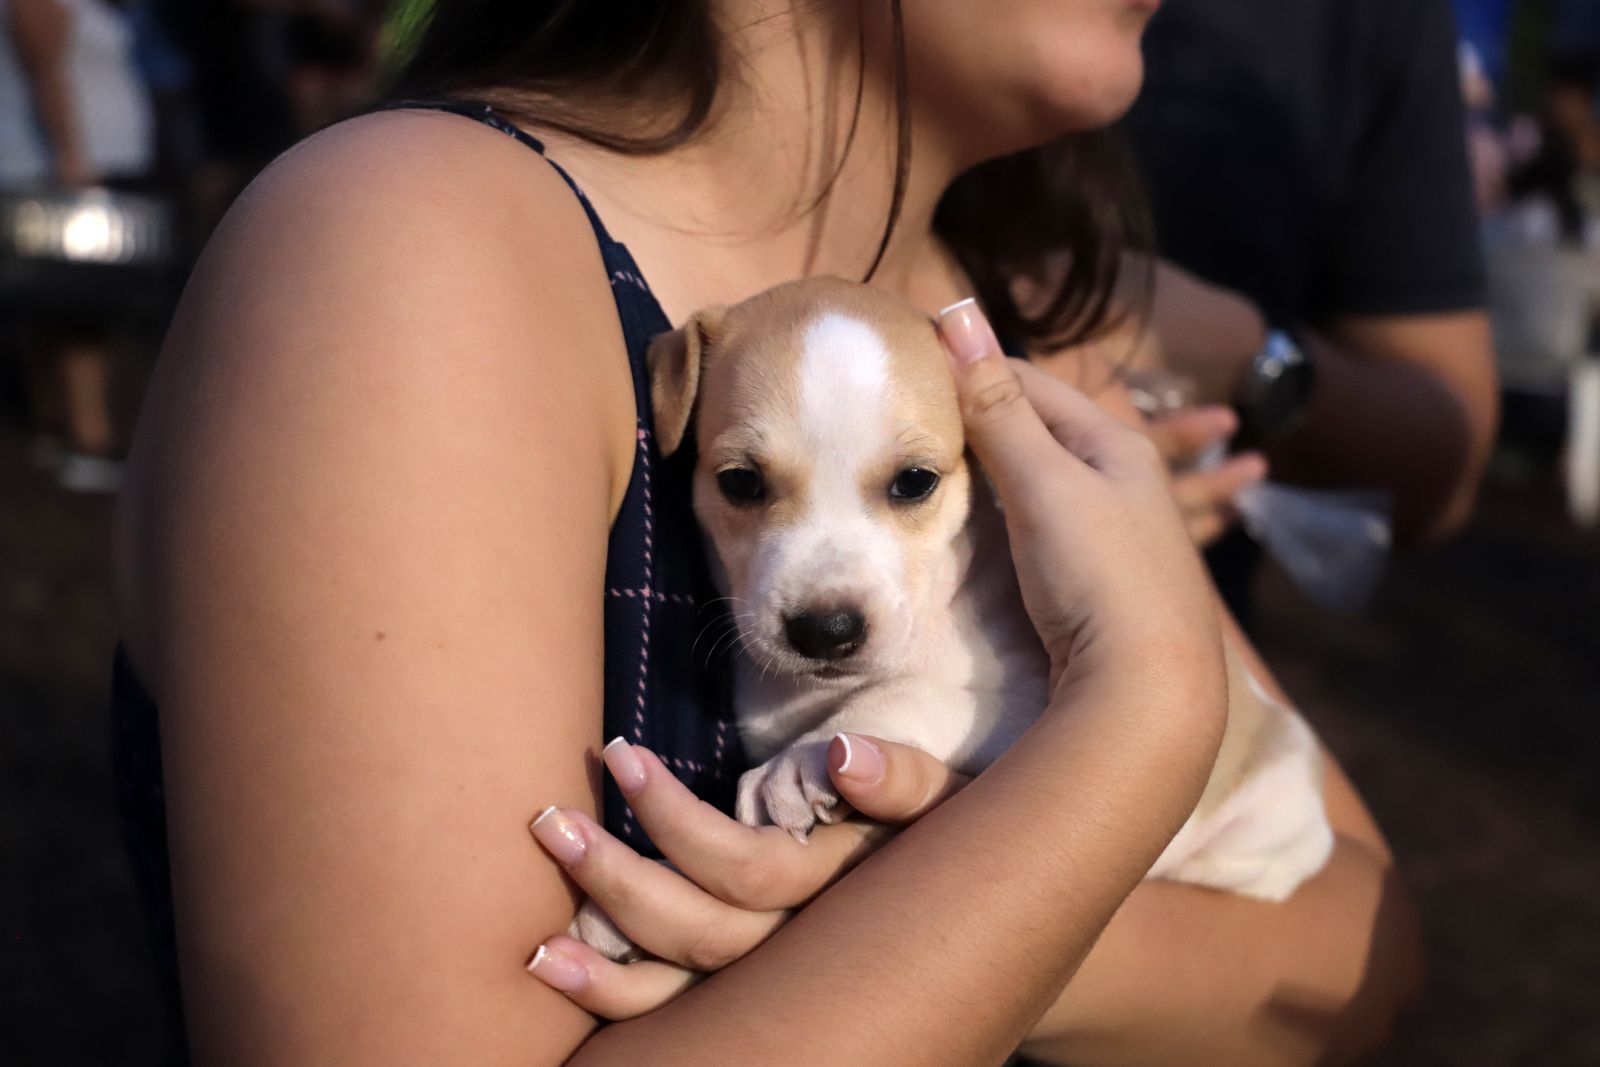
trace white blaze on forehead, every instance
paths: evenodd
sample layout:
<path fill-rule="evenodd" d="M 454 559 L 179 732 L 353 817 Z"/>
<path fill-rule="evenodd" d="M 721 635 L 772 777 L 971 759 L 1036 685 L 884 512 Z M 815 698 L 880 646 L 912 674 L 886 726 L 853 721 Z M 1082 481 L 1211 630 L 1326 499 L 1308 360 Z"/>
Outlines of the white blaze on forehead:
<path fill-rule="evenodd" d="M 840 450 L 833 457 L 824 452 L 816 457 L 820 468 L 840 464 L 852 471 L 865 462 L 877 458 L 892 434 L 889 406 L 891 389 L 890 357 L 882 336 L 866 322 L 833 311 L 812 322 L 802 339 L 800 428 L 805 437 L 819 449 Z"/>
<path fill-rule="evenodd" d="M 869 649 L 903 631 L 906 617 L 902 551 L 898 535 L 863 495 L 881 491 L 864 485 L 864 472 L 883 465 L 895 450 L 894 387 L 890 354 L 882 334 L 865 321 L 839 312 L 826 312 L 808 324 L 800 339 L 798 401 L 789 434 L 782 435 L 799 453 L 795 465 L 805 472 L 806 489 L 796 518 L 764 540 L 750 570 L 750 593 L 757 616 L 770 622 L 792 611 L 823 605 L 853 605 L 868 617 Z"/>
<path fill-rule="evenodd" d="M 777 594 L 788 603 L 807 604 L 816 594 L 842 595 L 868 609 L 869 616 L 898 601 L 899 541 L 863 499 L 863 472 L 882 463 L 893 450 L 895 433 L 890 402 L 893 389 L 890 358 L 883 336 L 864 321 L 836 312 L 821 315 L 804 330 L 800 363 L 800 400 L 796 427 L 809 477 L 802 513 L 771 544 L 766 573 Z"/>

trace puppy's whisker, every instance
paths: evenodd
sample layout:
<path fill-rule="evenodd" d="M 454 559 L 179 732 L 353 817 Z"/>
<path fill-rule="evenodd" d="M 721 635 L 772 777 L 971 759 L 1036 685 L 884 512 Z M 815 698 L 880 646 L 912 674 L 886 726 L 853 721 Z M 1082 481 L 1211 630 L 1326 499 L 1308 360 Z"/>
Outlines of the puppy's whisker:
<path fill-rule="evenodd" d="M 710 667 L 716 659 L 720 652 L 725 651 L 737 638 L 737 628 L 731 627 L 720 634 L 709 649 L 705 661 L 705 666 Z"/>
<path fill-rule="evenodd" d="M 750 654 L 750 647 L 749 634 L 741 627 L 735 625 L 730 627 L 728 642 L 720 647 L 720 651 L 725 654 L 730 661 L 735 657 L 741 654 Z"/>
<path fill-rule="evenodd" d="M 718 654 L 724 661 L 731 663 L 742 650 L 742 643 L 738 635 L 735 633 L 730 635 L 728 640 L 719 647 Z"/>
<path fill-rule="evenodd" d="M 711 630 L 716 626 L 726 624 L 726 620 L 722 618 L 718 618 L 712 620 L 704 625 L 697 635 L 691 647 L 690 658 L 693 659 L 695 652 L 698 648 L 700 643 Z"/>

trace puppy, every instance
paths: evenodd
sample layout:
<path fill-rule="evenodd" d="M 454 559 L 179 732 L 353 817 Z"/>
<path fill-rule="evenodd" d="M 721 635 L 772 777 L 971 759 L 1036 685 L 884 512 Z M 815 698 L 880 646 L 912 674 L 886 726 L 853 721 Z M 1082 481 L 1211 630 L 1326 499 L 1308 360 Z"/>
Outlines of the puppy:
<path fill-rule="evenodd" d="M 1048 662 L 1022 606 L 999 508 L 965 451 L 959 407 L 942 346 L 929 317 L 885 292 L 828 277 L 783 284 L 732 307 L 707 309 L 653 343 L 650 355 L 657 434 L 664 455 L 675 451 L 693 427 L 699 447 L 693 506 L 708 542 L 715 580 L 732 602 L 741 646 L 735 683 L 736 715 L 748 755 L 758 765 L 739 782 L 737 816 L 748 824 L 776 824 L 799 834 L 844 815 L 825 766 L 828 743 L 843 730 L 916 745 L 969 775 L 986 767 L 1029 726 L 1045 706 Z M 1269 699 L 1238 661 L 1230 657 L 1232 704 L 1221 752 L 1196 811 L 1151 874 L 1281 900 L 1325 862 L 1333 840 L 1321 802 L 1322 770 L 1314 737 L 1299 716 Z"/>
<path fill-rule="evenodd" d="M 735 678 L 735 714 L 753 768 L 738 783 L 737 818 L 750 825 L 774 824 L 802 837 L 818 822 L 831 823 L 847 814 L 827 772 L 827 750 L 833 736 L 847 730 L 919 747 L 965 774 L 981 772 L 1021 735 L 1046 706 L 1049 664 L 1023 608 L 999 506 L 965 450 L 959 405 L 943 348 L 931 319 L 888 293 L 830 277 L 781 284 L 734 306 L 700 311 L 682 328 L 659 337 L 649 350 L 656 429 L 662 454 L 672 454 L 692 430 L 699 448 L 692 495 L 717 582 L 731 602 L 740 645 Z M 1319 750 L 1309 729 L 1294 712 L 1270 700 L 1230 653 L 1230 716 L 1211 778 L 1191 817 L 1148 875 L 1281 901 L 1325 863 L 1333 839 L 1322 804 Z M 592 907 L 576 923 L 581 936 L 614 955 L 627 948 Z"/>

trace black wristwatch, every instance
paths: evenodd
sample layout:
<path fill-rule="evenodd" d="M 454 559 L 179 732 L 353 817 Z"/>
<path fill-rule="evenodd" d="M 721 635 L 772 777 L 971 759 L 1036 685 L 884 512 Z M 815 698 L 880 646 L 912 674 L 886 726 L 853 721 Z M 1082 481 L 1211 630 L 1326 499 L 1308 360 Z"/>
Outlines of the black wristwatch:
<path fill-rule="evenodd" d="M 1270 329 L 1262 346 L 1253 356 L 1234 393 L 1233 402 L 1240 418 L 1239 442 L 1243 444 L 1259 444 L 1280 436 L 1295 425 L 1309 404 L 1315 383 L 1315 368 L 1305 348 L 1289 332 L 1279 329 Z"/>

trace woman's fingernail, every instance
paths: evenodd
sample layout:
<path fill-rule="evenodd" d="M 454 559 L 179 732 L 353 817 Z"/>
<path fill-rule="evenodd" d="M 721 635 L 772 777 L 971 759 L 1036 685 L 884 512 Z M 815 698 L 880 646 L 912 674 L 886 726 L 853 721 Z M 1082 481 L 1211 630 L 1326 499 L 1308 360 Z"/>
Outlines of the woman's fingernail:
<path fill-rule="evenodd" d="M 643 763 L 630 744 L 619 736 L 606 745 L 602 754 L 605 763 L 622 793 L 627 796 L 633 796 L 646 785 L 646 771 Z"/>
<path fill-rule="evenodd" d="M 992 329 L 974 298 L 968 298 L 942 310 L 938 317 L 939 330 L 953 359 L 960 364 L 973 364 L 991 355 L 999 347 Z"/>
<path fill-rule="evenodd" d="M 1263 481 L 1269 473 L 1269 465 L 1265 457 L 1258 453 L 1246 453 L 1237 458 L 1236 462 L 1240 463 L 1243 468 L 1242 475 L 1249 485 Z"/>
<path fill-rule="evenodd" d="M 576 866 L 586 855 L 587 844 L 576 822 L 552 805 L 539 815 L 532 823 L 530 829 L 537 840 L 558 862 L 567 867 Z"/>
<path fill-rule="evenodd" d="M 590 978 L 587 970 L 581 963 L 541 944 L 527 966 L 527 970 L 553 988 L 564 993 L 571 994 L 580 992 L 588 986 Z"/>
<path fill-rule="evenodd" d="M 873 784 L 882 779 L 885 771 L 885 761 L 882 752 L 869 741 L 862 737 L 841 732 L 834 737 L 833 746 L 840 757 L 836 770 L 840 776 L 865 784 Z"/>

